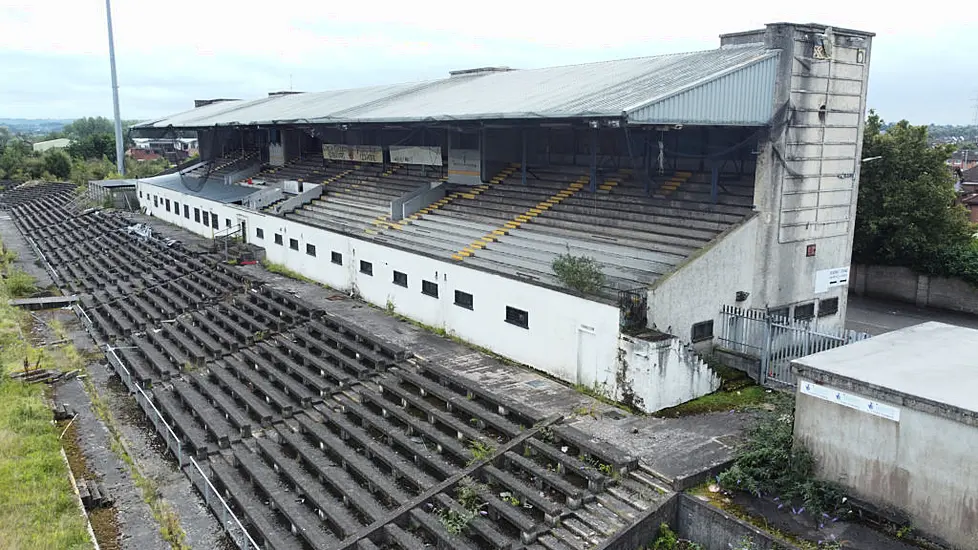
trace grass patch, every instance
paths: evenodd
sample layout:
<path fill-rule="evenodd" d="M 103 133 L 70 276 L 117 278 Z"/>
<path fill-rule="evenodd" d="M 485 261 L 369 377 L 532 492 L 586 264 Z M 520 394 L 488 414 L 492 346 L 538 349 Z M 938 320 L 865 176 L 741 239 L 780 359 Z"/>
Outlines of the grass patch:
<path fill-rule="evenodd" d="M 654 416 L 669 418 L 688 416 L 715 412 L 751 410 L 761 408 L 769 404 L 772 398 L 773 391 L 756 385 L 752 385 L 732 391 L 720 390 L 674 407 L 658 411 Z"/>
<path fill-rule="evenodd" d="M 24 271 L 18 268 L 8 266 L 5 275 L 5 285 L 10 296 L 16 298 L 21 298 L 33 295 L 37 290 L 33 277 Z"/>
<path fill-rule="evenodd" d="M 313 284 L 320 285 L 320 283 L 293 270 L 285 266 L 285 265 L 272 262 L 267 260 L 262 260 L 261 264 L 267 271 L 287 277 L 296 280 Z"/>
<path fill-rule="evenodd" d="M 43 400 L 43 387 L 15 382 L 0 373 L 0 496 L 0 549 L 58 549 L 91 548 L 85 521 L 76 503 L 67 473 L 67 468 L 60 455 L 60 431 L 52 422 L 52 413 Z"/>

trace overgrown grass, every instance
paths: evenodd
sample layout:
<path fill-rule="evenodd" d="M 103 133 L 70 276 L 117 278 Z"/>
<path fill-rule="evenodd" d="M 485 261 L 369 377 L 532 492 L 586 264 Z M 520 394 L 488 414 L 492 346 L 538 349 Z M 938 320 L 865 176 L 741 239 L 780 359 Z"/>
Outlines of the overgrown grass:
<path fill-rule="evenodd" d="M 54 549 L 91 548 L 85 521 L 75 501 L 67 473 L 67 467 L 60 455 L 59 435 L 52 421 L 52 413 L 42 399 L 42 386 L 27 385 L 12 380 L 0 372 L 0 549 Z"/>
<path fill-rule="evenodd" d="M 9 296 L 16 298 L 28 297 L 34 294 L 37 290 L 33 277 L 21 269 L 12 267 L 8 267 L 5 271 L 5 285 Z"/>
<path fill-rule="evenodd" d="M 36 549 L 91 548 L 84 518 L 76 503 L 68 476 L 67 466 L 61 456 L 60 432 L 52 421 L 52 413 L 43 396 L 44 386 L 28 385 L 9 379 L 8 373 L 23 368 L 25 361 L 32 367 L 59 369 L 75 368 L 82 360 L 73 346 L 68 345 L 46 350 L 33 347 L 25 335 L 30 335 L 31 316 L 25 312 L 8 305 L 8 299 L 35 285 L 29 274 L 12 267 L 17 255 L 5 250 L 0 256 L 0 269 L 5 275 L 0 281 L 0 549 Z"/>
<path fill-rule="evenodd" d="M 192 550 L 191 546 L 186 542 L 186 536 L 180 524 L 178 516 L 168 502 L 162 498 L 158 482 L 150 477 L 144 475 L 138 468 L 132 456 L 127 452 L 122 435 L 106 402 L 98 393 L 96 388 L 89 378 L 84 378 L 83 384 L 92 402 L 94 411 L 109 431 L 111 450 L 125 462 L 128 467 L 135 484 L 141 491 L 143 499 L 150 507 L 153 517 L 158 523 L 161 534 L 165 541 L 170 544 L 171 550 Z"/>
<path fill-rule="evenodd" d="M 319 285 L 320 283 L 293 270 L 285 266 L 285 265 L 272 262 L 266 259 L 261 262 L 262 265 L 267 271 L 281 275 L 292 279 L 314 284 Z"/>
<path fill-rule="evenodd" d="M 793 427 L 794 400 L 790 395 L 776 394 L 771 410 L 760 413 L 748 431 L 744 445 L 738 449 L 733 466 L 718 476 L 717 481 L 725 490 L 745 492 L 759 497 L 775 497 L 798 514 L 808 513 L 818 522 L 822 521 L 823 514 L 830 516 L 843 517 L 851 512 L 842 489 L 838 484 L 823 481 L 816 478 L 814 457 L 805 447 L 794 440 Z"/>
<path fill-rule="evenodd" d="M 733 411 L 737 412 L 761 408 L 770 403 L 772 392 L 760 386 L 754 385 L 731 391 L 721 390 L 673 407 L 659 411 L 654 415 L 665 418 L 689 416 L 714 412 Z"/>

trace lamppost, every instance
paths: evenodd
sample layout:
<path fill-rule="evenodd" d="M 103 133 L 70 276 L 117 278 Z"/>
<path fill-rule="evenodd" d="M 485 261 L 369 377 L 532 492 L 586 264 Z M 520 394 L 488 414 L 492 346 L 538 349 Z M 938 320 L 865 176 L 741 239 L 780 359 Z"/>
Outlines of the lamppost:
<path fill-rule="evenodd" d="M 110 0 L 106 0 L 106 9 L 108 33 L 109 56 L 110 60 L 112 89 L 113 93 L 114 120 L 117 163 L 117 170 L 120 175 L 125 175 L 124 147 L 120 114 L 118 86 L 116 68 L 112 22 Z"/>

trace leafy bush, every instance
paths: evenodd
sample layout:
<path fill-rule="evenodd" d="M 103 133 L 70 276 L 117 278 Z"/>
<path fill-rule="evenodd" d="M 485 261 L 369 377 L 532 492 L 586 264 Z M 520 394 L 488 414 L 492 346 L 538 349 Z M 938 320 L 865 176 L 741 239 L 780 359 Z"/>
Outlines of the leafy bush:
<path fill-rule="evenodd" d="M 11 268 L 6 275 L 6 286 L 9 293 L 12 297 L 24 297 L 32 295 L 36 290 L 33 277 L 22 270 L 15 268 Z"/>
<path fill-rule="evenodd" d="M 800 502 L 796 513 L 807 511 L 817 517 L 824 513 L 837 513 L 845 502 L 841 488 L 834 484 L 815 479 L 814 460 L 810 452 L 793 440 L 793 400 L 786 396 L 776 400 L 774 410 L 762 413 L 748 431 L 745 444 L 738 452 L 733 466 L 718 476 L 719 484 L 727 489 L 747 492 L 759 496 L 775 496 L 789 506 L 794 502 Z"/>
<path fill-rule="evenodd" d="M 929 257 L 920 261 L 913 267 L 917 271 L 932 275 L 959 278 L 978 288 L 978 243 L 971 243 L 970 245 L 956 246 L 943 249 Z"/>
<path fill-rule="evenodd" d="M 583 293 L 594 293 L 604 285 L 605 278 L 597 262 L 592 258 L 585 256 L 574 256 L 568 253 L 559 256 L 552 262 L 552 270 L 560 281 L 569 287 Z"/>

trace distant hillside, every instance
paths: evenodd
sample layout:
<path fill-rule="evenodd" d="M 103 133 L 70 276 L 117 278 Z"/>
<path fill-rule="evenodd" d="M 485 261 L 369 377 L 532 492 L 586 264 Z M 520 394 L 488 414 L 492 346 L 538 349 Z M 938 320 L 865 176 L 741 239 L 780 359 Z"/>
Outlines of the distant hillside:
<path fill-rule="evenodd" d="M 16 133 L 45 134 L 45 133 L 61 131 L 64 126 L 72 122 L 74 119 L 33 119 L 11 118 L 0 118 L 0 125 L 8 128 L 11 132 Z"/>

